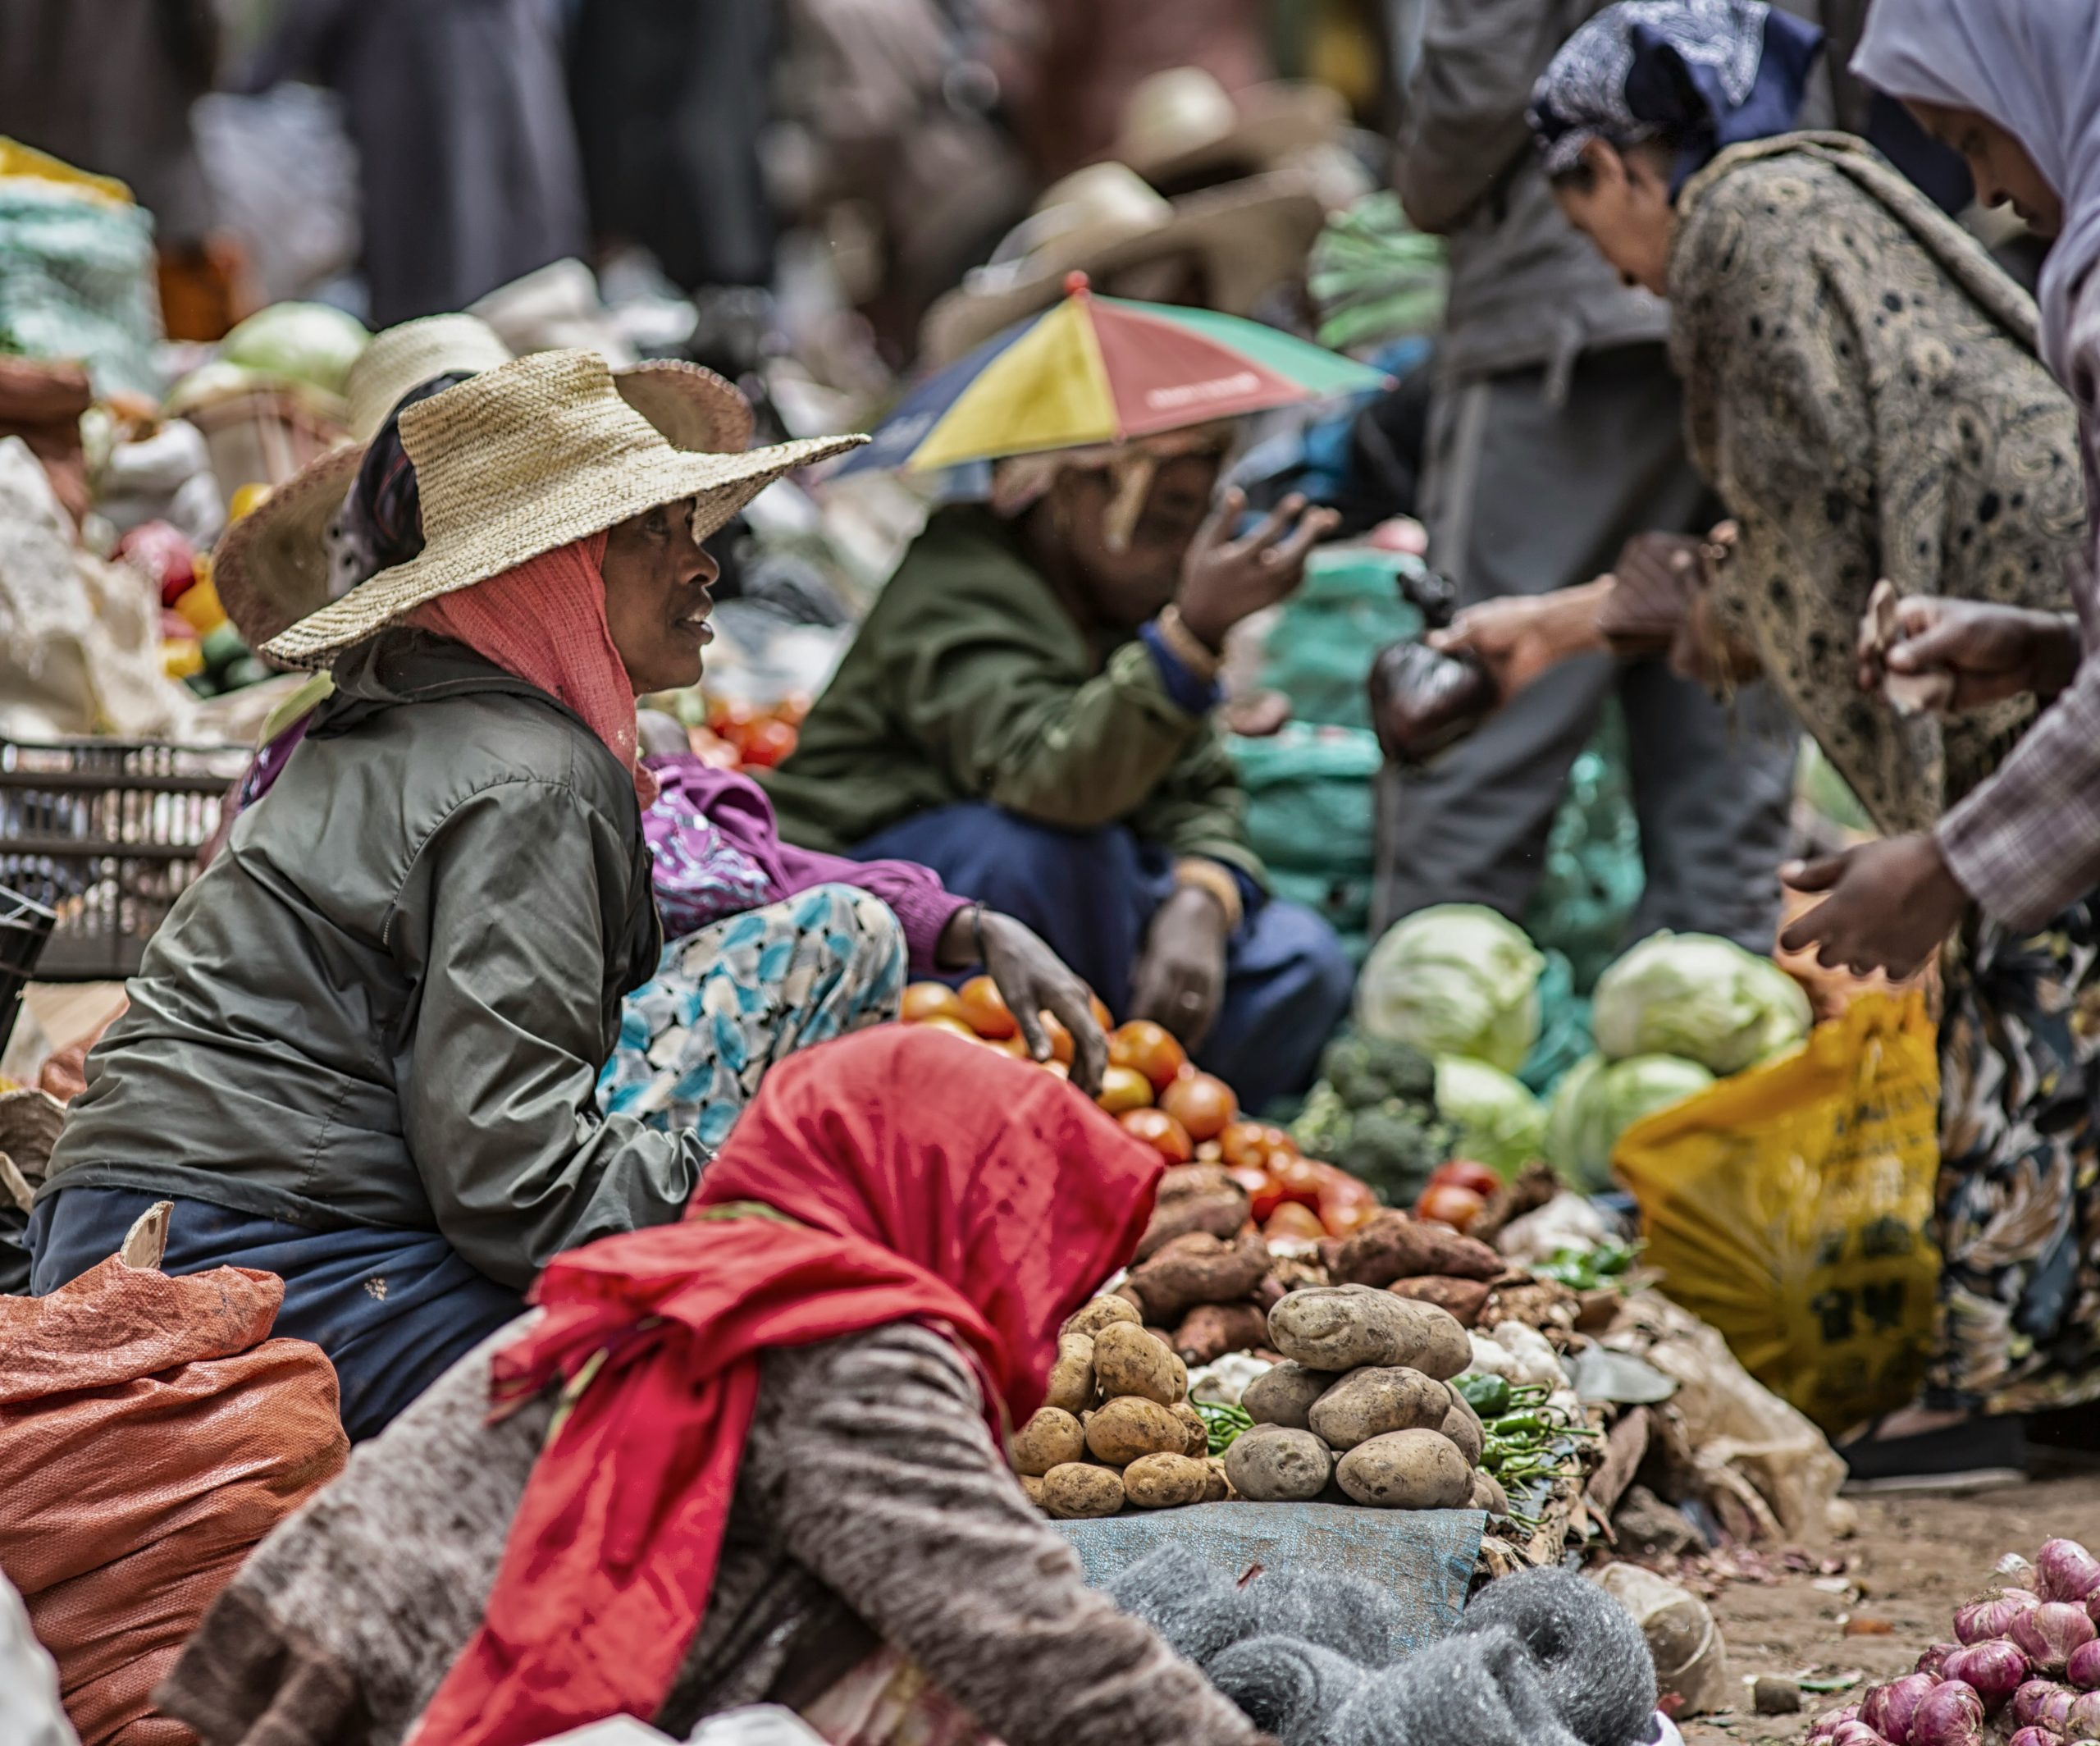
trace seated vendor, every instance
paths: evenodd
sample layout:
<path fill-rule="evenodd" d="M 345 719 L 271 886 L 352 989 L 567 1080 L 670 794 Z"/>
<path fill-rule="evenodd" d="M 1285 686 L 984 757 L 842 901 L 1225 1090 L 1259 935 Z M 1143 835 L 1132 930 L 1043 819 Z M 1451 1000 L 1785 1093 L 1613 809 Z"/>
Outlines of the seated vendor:
<path fill-rule="evenodd" d="M 593 354 L 555 352 L 491 370 L 405 408 L 392 453 L 418 478 L 414 556 L 369 575 L 276 636 L 267 652 L 295 665 L 333 661 L 334 692 L 150 944 L 127 1011 L 94 1050 L 30 1221 L 34 1290 L 48 1291 L 111 1254 L 144 1205 L 173 1200 L 165 1266 L 172 1273 L 240 1264 L 285 1278 L 277 1332 L 315 1341 L 335 1361 L 353 1437 L 381 1429 L 454 1359 L 518 1311 L 524 1287 L 556 1252 L 595 1236 L 677 1217 L 709 1153 L 691 1126 L 724 1091 L 686 1096 L 683 1076 L 726 1058 L 739 1090 L 767 1025 L 829 1032 L 888 1015 L 898 976 L 897 923 L 872 898 L 814 887 L 861 925 L 863 938 L 822 942 L 838 974 L 823 1026 L 799 1008 L 824 993 L 800 936 L 696 971 L 701 1006 L 686 1035 L 656 1038 L 651 1065 L 673 1076 L 651 1122 L 600 1105 L 599 1084 L 622 1032 L 623 999 L 665 972 L 644 817 L 660 783 L 637 756 L 635 697 L 698 680 L 715 567 L 699 543 L 770 478 L 847 444 L 834 440 L 733 455 L 678 449 L 629 404 Z M 326 501 L 326 478 L 285 486 L 284 502 Z M 952 915 L 936 930 L 936 953 L 978 931 Z M 714 393 L 692 372 L 664 386 L 689 402 Z M 1052 1008 L 1084 1000 L 1067 974 Z M 794 966 L 794 999 L 770 981 Z"/>
<path fill-rule="evenodd" d="M 1124 445 L 1020 457 L 998 464 L 990 506 L 952 505 L 936 514 L 892 577 L 802 730 L 797 752 L 765 779 L 788 840 L 826 851 L 914 861 L 1036 930 L 1123 1017 L 1164 1024 L 1253 1108 L 1304 1086 L 1351 997 L 1352 969 L 1333 932 L 1309 911 L 1269 898 L 1244 829 L 1244 797 L 1215 722 L 1220 652 L 1232 626 L 1290 594 L 1331 515 L 1293 500 L 1244 537 L 1230 533 L 1236 495 L 1211 508 L 1229 432 L 1214 426 Z"/>

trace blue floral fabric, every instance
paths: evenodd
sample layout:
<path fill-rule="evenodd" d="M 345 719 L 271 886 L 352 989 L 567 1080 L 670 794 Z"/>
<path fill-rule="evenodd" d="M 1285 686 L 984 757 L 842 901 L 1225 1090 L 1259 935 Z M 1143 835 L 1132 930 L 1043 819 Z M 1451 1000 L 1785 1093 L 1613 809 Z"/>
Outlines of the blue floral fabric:
<path fill-rule="evenodd" d="M 668 946 L 656 976 L 625 1003 L 619 1041 L 598 1083 L 600 1107 L 666 1130 L 692 1127 L 705 1146 L 719 1147 L 770 1067 L 792 1052 L 898 1016 L 907 955 L 900 924 L 882 901 L 856 888 L 825 884 L 705 927 Z"/>

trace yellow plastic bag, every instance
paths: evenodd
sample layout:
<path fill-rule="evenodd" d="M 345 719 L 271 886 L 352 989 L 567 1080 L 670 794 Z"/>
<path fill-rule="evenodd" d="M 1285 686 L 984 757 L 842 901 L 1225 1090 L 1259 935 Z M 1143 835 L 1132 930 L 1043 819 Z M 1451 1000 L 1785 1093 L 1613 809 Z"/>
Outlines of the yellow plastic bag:
<path fill-rule="evenodd" d="M 1801 1049 L 1777 1062 L 1736 1075 L 1628 1128 L 1614 1151 L 1614 1168 L 1639 1201 L 1648 1243 L 1646 1259 L 1663 1272 L 1662 1290 L 1720 1331 L 1746 1369 L 1833 1434 L 1909 1401 L 1921 1380 L 1933 1328 L 1939 1258 L 1933 1232 L 1939 1113 L 1936 1031 L 1922 991 L 1861 995 L 1842 1016 L 1818 1026 Z"/>

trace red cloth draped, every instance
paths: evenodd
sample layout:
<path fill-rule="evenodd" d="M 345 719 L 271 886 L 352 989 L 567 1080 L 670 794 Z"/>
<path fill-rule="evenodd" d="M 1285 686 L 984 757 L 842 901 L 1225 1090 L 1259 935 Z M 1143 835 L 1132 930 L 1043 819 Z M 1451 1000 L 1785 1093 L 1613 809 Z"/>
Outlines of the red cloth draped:
<path fill-rule="evenodd" d="M 1061 1324 L 1132 1250 L 1150 1214 L 1160 1158 L 1055 1076 L 940 1031 L 882 1026 L 797 1054 L 770 1072 L 678 1224 L 602 1240 L 550 1264 L 532 1292 L 548 1314 L 495 1361 L 498 1399 L 523 1397 L 609 1354 L 535 1468 L 509 1537 L 482 1629 L 448 1675 L 413 1738 L 413 1746 L 520 1746 L 613 1714 L 655 1715 L 699 1625 L 709 1594 L 759 1384 L 759 1354 L 911 1319 L 939 1325 L 975 1361 L 995 1429 L 1025 1420 L 1040 1404 Z"/>

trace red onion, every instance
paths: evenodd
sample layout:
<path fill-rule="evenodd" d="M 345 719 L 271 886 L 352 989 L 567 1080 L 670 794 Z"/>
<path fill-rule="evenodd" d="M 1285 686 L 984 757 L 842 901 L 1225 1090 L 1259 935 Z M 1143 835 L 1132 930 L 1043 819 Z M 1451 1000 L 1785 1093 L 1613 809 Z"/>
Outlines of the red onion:
<path fill-rule="evenodd" d="M 1965 1645 L 2006 1636 L 2016 1616 L 2040 1605 L 2038 1597 L 2025 1589 L 2015 1588 L 1988 1599 L 1975 1602 L 1956 1611 L 1954 1620 L 1957 1639 Z"/>
<path fill-rule="evenodd" d="M 2084 1603 L 2100 1589 L 2100 1563 L 2083 1545 L 2067 1538 L 2057 1538 L 2044 1543 L 2037 1559 L 2038 1591 L 2045 1601 Z"/>
<path fill-rule="evenodd" d="M 2070 1655 L 2066 1664 L 2066 1676 L 2070 1684 L 2084 1690 L 2100 1689 L 2100 1639 L 2081 1646 Z"/>
<path fill-rule="evenodd" d="M 2016 1727 L 2038 1726 L 2060 1738 L 2068 1716 L 2070 1705 L 2076 1694 L 2067 1688 L 2048 1680 L 2038 1679 L 2028 1681 L 2016 1690 L 2012 1702 L 2011 1717 Z"/>
<path fill-rule="evenodd" d="M 1860 1704 L 1853 1703 L 1828 1711 L 1815 1721 L 1807 1736 L 1807 1746 L 1827 1746 L 1841 1725 L 1858 1720 L 1860 1713 Z"/>
<path fill-rule="evenodd" d="M 2078 1696 L 2070 1707 L 2066 1723 L 2067 1735 L 2073 1739 L 2079 1739 L 2100 1734 L 2100 1692 L 2087 1692 Z"/>
<path fill-rule="evenodd" d="M 1929 1674 L 1938 1679 L 1946 1678 L 1945 1666 L 1948 1658 L 1965 1647 L 1960 1643 L 1943 1643 L 1929 1646 L 1920 1657 L 1915 1665 L 1915 1671 Z"/>
<path fill-rule="evenodd" d="M 1885 1737 L 1862 1721 L 1855 1720 L 1840 1724 L 1835 1735 L 1832 1736 L 1831 1746 L 1897 1746 Z M 2059 1746 L 2059 1743 L 2048 1742 L 2044 1746 Z"/>
<path fill-rule="evenodd" d="M 2020 1729 L 2010 1737 L 2006 1746 L 2062 1746 L 2062 1737 L 2037 1726 L 2026 1726 Z"/>
<path fill-rule="evenodd" d="M 1913 1719 L 1926 1695 L 1939 1684 L 1930 1674 L 1915 1673 L 1868 1690 L 1862 1701 L 1860 1719 L 1885 1737 L 1894 1746 L 1908 1746 Z"/>
<path fill-rule="evenodd" d="M 1993 1569 L 1993 1574 L 2004 1580 L 2007 1586 L 2034 1589 L 2037 1579 L 2034 1566 L 2018 1553 L 2007 1553 L 2000 1559 Z"/>
<path fill-rule="evenodd" d="M 2080 1607 L 2065 1602 L 2046 1602 L 2017 1614 L 2005 1635 L 2027 1656 L 2038 1671 L 2056 1674 L 2063 1672 L 2070 1654 L 2100 1635 L 2092 1618 Z"/>
<path fill-rule="evenodd" d="M 1907 1735 L 1895 1746 L 1982 1746 L 1984 1717 L 1984 1702 L 1973 1688 L 1952 1679 L 1929 1689 L 1911 1717 Z"/>
<path fill-rule="evenodd" d="M 2014 1644 L 1999 1639 L 1961 1648 L 1945 1659 L 1942 1678 L 1965 1683 L 1977 1691 L 1988 1712 L 1995 1713 L 2029 1677 L 2030 1669 L 2027 1659 Z"/>

